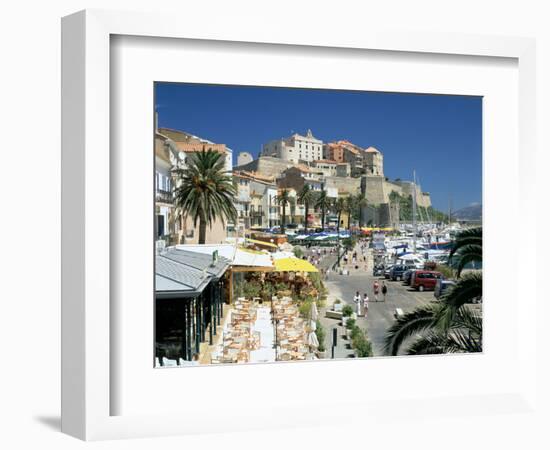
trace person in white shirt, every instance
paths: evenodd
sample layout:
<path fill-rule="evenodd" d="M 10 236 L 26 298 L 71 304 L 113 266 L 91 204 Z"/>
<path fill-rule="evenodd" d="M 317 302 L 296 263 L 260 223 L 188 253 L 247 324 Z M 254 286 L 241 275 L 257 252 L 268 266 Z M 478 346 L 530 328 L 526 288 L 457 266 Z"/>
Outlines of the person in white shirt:
<path fill-rule="evenodd" d="M 364 293 L 363 299 L 362 301 L 363 305 L 364 317 L 367 318 L 368 308 L 369 297 L 368 297 L 367 293 Z"/>
<path fill-rule="evenodd" d="M 359 292 L 360 291 L 357 291 L 354 297 L 354 303 L 356 304 L 356 308 L 357 314 L 359 317 L 361 310 L 361 296 Z"/>

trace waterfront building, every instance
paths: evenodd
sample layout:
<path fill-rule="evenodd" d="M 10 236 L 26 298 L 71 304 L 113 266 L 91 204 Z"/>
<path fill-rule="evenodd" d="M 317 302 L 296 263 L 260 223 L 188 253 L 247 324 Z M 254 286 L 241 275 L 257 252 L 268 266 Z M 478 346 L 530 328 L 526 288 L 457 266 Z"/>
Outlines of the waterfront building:
<path fill-rule="evenodd" d="M 177 242 L 177 238 L 180 227 L 176 219 L 176 212 L 173 193 L 174 187 L 174 182 L 172 174 L 173 168 L 177 166 L 179 161 L 178 152 L 177 148 L 172 140 L 156 132 L 155 137 L 155 238 L 157 245 L 161 246 L 173 244 Z"/>
<path fill-rule="evenodd" d="M 279 206 L 276 201 L 277 193 L 277 187 L 274 177 L 267 176 L 254 172 L 237 170 L 232 174 L 239 182 L 238 186 L 242 186 L 242 196 L 249 199 L 249 210 L 248 211 L 249 227 L 262 227 L 264 228 L 276 226 L 280 224 Z"/>
<path fill-rule="evenodd" d="M 237 227 L 239 232 L 238 235 L 241 236 L 243 231 L 249 229 L 251 225 L 250 208 L 251 204 L 250 187 L 251 178 L 248 174 L 237 171 L 233 171 L 233 180 L 237 189 L 237 193 L 234 204 L 237 211 L 238 219 Z"/>
<path fill-rule="evenodd" d="M 170 247 L 157 253 L 155 261 L 155 355 L 159 362 L 166 358 L 183 362 L 192 361 L 195 355 L 203 356 L 208 350 L 208 346 L 213 344 L 216 336 L 222 332 L 222 319 L 224 312 L 224 304 L 229 303 L 228 281 L 230 276 L 228 269 L 231 261 L 216 254 L 210 255 Z"/>
<path fill-rule="evenodd" d="M 226 172 L 231 176 L 232 172 L 232 150 L 224 144 L 218 144 L 183 131 L 166 128 L 159 128 L 157 134 L 168 146 L 172 155 L 170 158 L 171 164 L 171 170 L 178 168 L 185 168 L 186 164 L 193 153 L 210 150 L 221 153 L 224 158 Z M 168 215 L 166 220 L 169 224 L 170 218 L 175 222 L 171 229 L 175 235 L 174 239 L 165 239 L 165 245 L 178 244 L 193 244 L 198 242 L 198 226 L 196 227 L 192 218 L 188 217 L 183 221 L 183 212 L 173 208 L 173 216 Z M 216 220 L 212 225 L 208 227 L 206 237 L 206 243 L 219 243 L 224 242 L 227 236 L 227 230 L 233 228 L 236 224 L 229 223 L 225 223 L 221 220 Z M 159 207 L 160 215 L 165 211 L 165 206 L 156 202 Z M 177 180 L 172 179 L 171 192 L 176 188 Z M 162 221 L 159 217 L 157 220 Z"/>

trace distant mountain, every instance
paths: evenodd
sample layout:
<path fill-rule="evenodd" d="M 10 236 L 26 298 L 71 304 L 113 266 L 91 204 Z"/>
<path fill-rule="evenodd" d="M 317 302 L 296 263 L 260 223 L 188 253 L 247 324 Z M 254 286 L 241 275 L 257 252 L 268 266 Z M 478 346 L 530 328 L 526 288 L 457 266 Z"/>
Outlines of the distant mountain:
<path fill-rule="evenodd" d="M 453 212 L 452 215 L 453 218 L 459 220 L 482 220 L 482 204 L 472 204 L 472 205 L 462 208 Z"/>

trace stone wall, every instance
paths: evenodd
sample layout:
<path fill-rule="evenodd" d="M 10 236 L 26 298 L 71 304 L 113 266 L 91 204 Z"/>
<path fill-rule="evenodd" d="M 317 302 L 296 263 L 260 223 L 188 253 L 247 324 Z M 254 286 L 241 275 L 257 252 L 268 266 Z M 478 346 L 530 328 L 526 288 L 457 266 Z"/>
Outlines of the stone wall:
<path fill-rule="evenodd" d="M 252 172 L 256 172 L 260 173 L 265 176 L 279 177 L 283 171 L 290 167 L 294 166 L 293 162 L 286 161 L 278 158 L 262 156 L 257 159 L 249 163 L 235 167 L 234 170 L 243 170 Z"/>
<path fill-rule="evenodd" d="M 326 188 L 333 188 L 337 189 L 339 193 L 344 193 L 356 195 L 360 192 L 360 178 L 342 177 L 325 177 L 325 184 Z"/>

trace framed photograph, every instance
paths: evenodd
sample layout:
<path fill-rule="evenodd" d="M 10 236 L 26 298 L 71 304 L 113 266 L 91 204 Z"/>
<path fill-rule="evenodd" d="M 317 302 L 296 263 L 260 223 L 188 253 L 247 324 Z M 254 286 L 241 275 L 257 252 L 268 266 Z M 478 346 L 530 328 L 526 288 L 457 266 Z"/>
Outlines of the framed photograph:
<path fill-rule="evenodd" d="M 219 432 L 340 423 L 409 414 L 468 415 L 473 402 L 478 413 L 529 412 L 535 397 L 535 356 L 527 342 L 535 341 L 535 286 L 519 283 L 528 268 L 519 262 L 535 260 L 533 247 L 509 245 L 511 217 L 521 217 L 521 223 L 534 223 L 534 198 L 528 175 L 534 166 L 534 41 L 523 38 L 389 32 L 375 29 L 338 33 L 288 31 L 283 38 L 273 25 L 258 33 L 241 26 L 208 31 L 194 23 L 182 29 L 177 16 L 86 11 L 63 18 L 62 287 L 62 431 L 85 440 L 209 432 L 212 425 L 202 419 L 215 405 Z M 354 381 L 344 389 L 340 380 Z"/>

